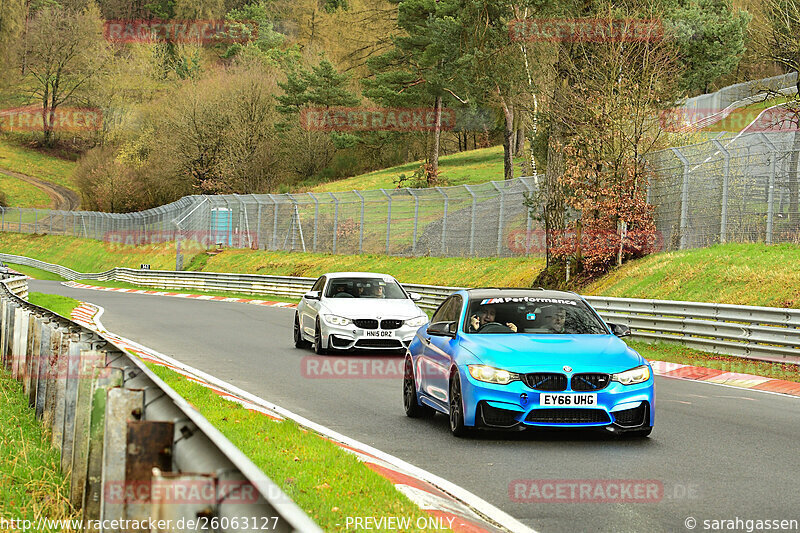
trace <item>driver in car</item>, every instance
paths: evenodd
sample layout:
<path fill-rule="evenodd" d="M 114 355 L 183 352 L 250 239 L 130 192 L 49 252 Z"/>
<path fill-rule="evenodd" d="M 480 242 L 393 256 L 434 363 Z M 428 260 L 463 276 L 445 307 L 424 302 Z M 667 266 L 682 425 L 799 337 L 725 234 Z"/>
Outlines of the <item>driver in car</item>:
<path fill-rule="evenodd" d="M 487 324 L 495 322 L 496 316 L 496 312 L 494 307 L 488 305 L 484 305 L 479 308 L 476 314 L 473 314 L 470 318 L 470 326 L 472 332 L 478 332 L 481 328 Z M 517 331 L 517 326 L 513 323 L 509 322 L 504 325 L 516 334 Z"/>

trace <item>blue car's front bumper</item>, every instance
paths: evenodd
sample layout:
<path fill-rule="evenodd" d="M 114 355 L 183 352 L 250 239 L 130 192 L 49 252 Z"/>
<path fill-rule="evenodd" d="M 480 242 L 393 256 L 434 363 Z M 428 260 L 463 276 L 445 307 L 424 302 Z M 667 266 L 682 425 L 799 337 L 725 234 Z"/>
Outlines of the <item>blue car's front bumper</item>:
<path fill-rule="evenodd" d="M 540 395 L 544 393 L 530 388 L 519 380 L 505 385 L 496 385 L 475 380 L 466 372 L 460 372 L 464 407 L 464 421 L 466 426 L 500 429 L 535 427 L 610 427 L 620 431 L 654 426 L 654 379 L 652 375 L 648 381 L 633 385 L 623 385 L 614 381 L 603 389 L 590 393 L 597 395 L 597 404 L 590 407 L 540 407 Z M 563 393 L 590 394 L 585 392 L 575 392 L 568 389 Z"/>

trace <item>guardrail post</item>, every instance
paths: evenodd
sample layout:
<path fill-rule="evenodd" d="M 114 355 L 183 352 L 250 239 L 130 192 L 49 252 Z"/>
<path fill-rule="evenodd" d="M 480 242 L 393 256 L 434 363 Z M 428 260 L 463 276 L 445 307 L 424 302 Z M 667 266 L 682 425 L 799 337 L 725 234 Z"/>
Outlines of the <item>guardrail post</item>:
<path fill-rule="evenodd" d="M 19 381 L 24 372 L 25 359 L 28 341 L 28 322 L 29 314 L 22 308 L 17 306 L 16 310 L 15 327 L 14 350 L 12 364 L 12 376 Z"/>
<path fill-rule="evenodd" d="M 765 133 L 761 132 L 760 134 L 771 151 L 770 158 L 770 172 L 768 186 L 767 211 L 765 242 L 768 245 L 772 244 L 773 236 L 774 208 L 774 195 L 776 175 L 776 167 L 778 155 L 778 151 L 776 147 L 769 139 Z"/>
<path fill-rule="evenodd" d="M 468 191 L 472 198 L 471 218 L 470 229 L 470 245 L 469 252 L 470 256 L 474 256 L 475 244 L 475 230 L 476 204 L 477 200 L 475 195 L 470 186 L 465 184 L 464 188 Z"/>
<path fill-rule="evenodd" d="M 7 369 L 7 359 L 9 347 L 9 337 L 13 330 L 12 320 L 13 314 L 11 310 L 12 305 L 9 300 L 4 298 L 0 300 L 0 363 L 3 369 Z"/>
<path fill-rule="evenodd" d="M 58 364 L 59 360 L 62 356 L 62 337 L 64 334 L 64 330 L 56 324 L 52 324 L 50 338 L 49 352 L 47 356 L 46 371 L 46 390 L 42 417 L 46 426 L 52 429 L 55 419 L 56 386 L 59 378 L 58 373 Z"/>
<path fill-rule="evenodd" d="M 26 363 L 26 373 L 24 383 L 24 387 L 25 393 L 28 399 L 28 407 L 32 407 L 35 405 L 36 391 L 38 380 L 41 346 L 42 332 L 43 326 L 46 321 L 43 317 L 35 315 L 31 315 L 30 324 L 30 341 Z"/>
<path fill-rule="evenodd" d="M 363 253 L 363 241 L 364 231 L 365 209 L 365 200 L 362 194 L 356 190 L 352 191 L 359 197 L 361 205 L 360 214 L 359 244 L 359 254 Z"/>
<path fill-rule="evenodd" d="M 723 182 L 721 206 L 720 239 L 720 243 L 725 243 L 727 238 L 727 222 L 728 214 L 729 192 L 730 164 L 730 154 L 716 138 L 711 141 L 724 156 L 723 171 Z"/>
<path fill-rule="evenodd" d="M 126 518 L 125 511 L 125 485 L 127 434 L 127 422 L 140 418 L 143 409 L 144 391 L 121 388 L 112 388 L 107 391 L 103 445 L 102 485 L 105 491 L 101 498 L 101 519 L 115 519 Z M 106 529 L 105 532 L 119 532 L 119 529 Z"/>
<path fill-rule="evenodd" d="M 86 335 L 78 335 L 76 339 L 70 339 L 70 343 L 67 361 L 67 372 L 64 378 L 65 384 L 64 407 L 64 421 L 61 452 L 61 470 L 64 474 L 73 472 L 73 451 L 75 446 L 76 428 L 76 414 L 78 405 L 79 385 L 79 379 L 81 368 L 82 353 L 90 348 L 89 344 L 82 339 Z"/>
<path fill-rule="evenodd" d="M 688 244 L 688 214 L 689 192 L 689 182 L 690 172 L 688 159 L 682 153 L 678 148 L 673 147 L 671 149 L 681 161 L 683 165 L 683 177 L 681 193 L 680 235 L 680 240 L 679 249 L 686 249 Z"/>
<path fill-rule="evenodd" d="M 37 365 L 35 393 L 33 397 L 33 404 L 36 418 L 41 420 L 43 418 L 46 400 L 50 358 L 52 342 L 53 328 L 53 324 L 48 319 L 42 322 L 39 352 L 37 354 L 38 365 Z"/>
<path fill-rule="evenodd" d="M 442 222 L 441 245 L 441 254 L 444 256 L 446 253 L 446 236 L 447 224 L 448 208 L 449 198 L 447 194 L 442 187 L 437 186 L 436 189 L 444 198 L 443 215 Z"/>
<path fill-rule="evenodd" d="M 73 445 L 72 470 L 70 478 L 70 499 L 75 509 L 82 509 L 88 468 L 89 440 L 92 400 L 92 391 L 96 368 L 105 368 L 105 353 L 97 350 L 97 343 L 88 344 L 88 350 L 81 350 L 77 379 L 77 397 L 76 401 Z"/>
<path fill-rule="evenodd" d="M 126 439 L 125 476 L 126 483 L 136 486 L 144 486 L 152 489 L 153 470 L 166 471 L 172 471 L 172 449 L 174 438 L 174 423 L 170 421 L 156 421 L 134 420 L 127 422 Z M 147 496 L 127 503 L 125 514 L 128 519 L 139 520 L 145 520 L 151 516 L 153 502 L 149 493 Z"/>
<path fill-rule="evenodd" d="M 52 441 L 54 446 L 63 451 L 65 418 L 66 412 L 66 402 L 67 380 L 69 376 L 70 368 L 70 351 L 72 343 L 77 342 L 78 338 L 77 333 L 67 330 L 62 331 L 61 342 L 55 368 L 55 378 L 52 433 Z"/>
<path fill-rule="evenodd" d="M 122 385 L 123 381 L 122 370 L 108 366 L 103 368 L 95 368 L 93 378 L 94 385 L 92 394 L 91 415 L 89 425 L 89 437 L 86 482 L 82 507 L 83 511 L 83 519 L 85 523 L 89 520 L 98 520 L 101 516 L 103 461 L 103 446 L 105 423 L 106 399 L 109 390 Z M 110 362 L 114 354 L 110 352 L 106 352 L 106 361 Z M 87 533 L 98 530 L 87 529 Z"/>
<path fill-rule="evenodd" d="M 390 255 L 390 239 L 391 217 L 392 199 L 390 195 L 381 187 L 381 192 L 386 196 L 388 201 L 387 214 L 386 240 L 386 255 Z"/>

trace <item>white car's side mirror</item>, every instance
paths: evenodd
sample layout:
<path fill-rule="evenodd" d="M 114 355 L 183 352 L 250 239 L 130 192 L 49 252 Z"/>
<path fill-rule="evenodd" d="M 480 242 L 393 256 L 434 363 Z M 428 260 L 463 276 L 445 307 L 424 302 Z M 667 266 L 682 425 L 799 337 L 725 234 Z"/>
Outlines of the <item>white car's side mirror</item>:
<path fill-rule="evenodd" d="M 421 300 L 423 296 L 418 293 L 414 292 L 409 292 L 408 295 L 411 300 L 416 302 Z"/>
<path fill-rule="evenodd" d="M 320 296 L 321 296 L 319 291 L 308 291 L 310 292 L 305 293 L 303 297 L 304 298 L 310 300 L 320 300 Z"/>

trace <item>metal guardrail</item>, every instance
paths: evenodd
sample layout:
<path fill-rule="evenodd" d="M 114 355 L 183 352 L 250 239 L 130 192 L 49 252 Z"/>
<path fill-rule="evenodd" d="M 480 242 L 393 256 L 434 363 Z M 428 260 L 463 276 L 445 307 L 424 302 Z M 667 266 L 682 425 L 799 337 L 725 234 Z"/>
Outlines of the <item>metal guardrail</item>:
<path fill-rule="evenodd" d="M 190 519 L 216 531 L 259 531 L 263 529 L 309 532 L 321 531 L 307 515 L 215 427 L 140 361 L 104 337 L 50 311 L 33 305 L 18 296 L 27 281 L 20 277 L 0 280 L 0 347 L 3 365 L 21 383 L 37 418 L 51 428 L 52 442 L 61 452 L 61 471 L 70 475 L 69 499 L 74 508 L 80 511 L 85 525 L 104 520 L 171 520 L 170 525 L 153 531 L 196 529 L 187 525 Z M 124 523 L 105 522 L 103 532 L 128 531 Z"/>
<path fill-rule="evenodd" d="M 800 309 L 791 309 L 677 301 L 585 296 L 605 320 L 628 325 L 634 338 L 647 341 L 667 341 L 710 352 L 766 361 L 800 363 Z M 39 268 L 57 273 L 70 280 L 83 279 L 112 280 L 123 281 L 142 286 L 167 289 L 218 290 L 258 295 L 259 294 L 299 298 L 312 286 L 316 278 L 203 272 L 144 270 L 117 268 L 102 273 L 82 274 L 63 267 L 24 257 L 0 253 L 0 260 Z M 422 294 L 420 306 L 427 309 L 435 309 L 449 294 L 460 288 L 403 283 L 404 289 Z"/>

